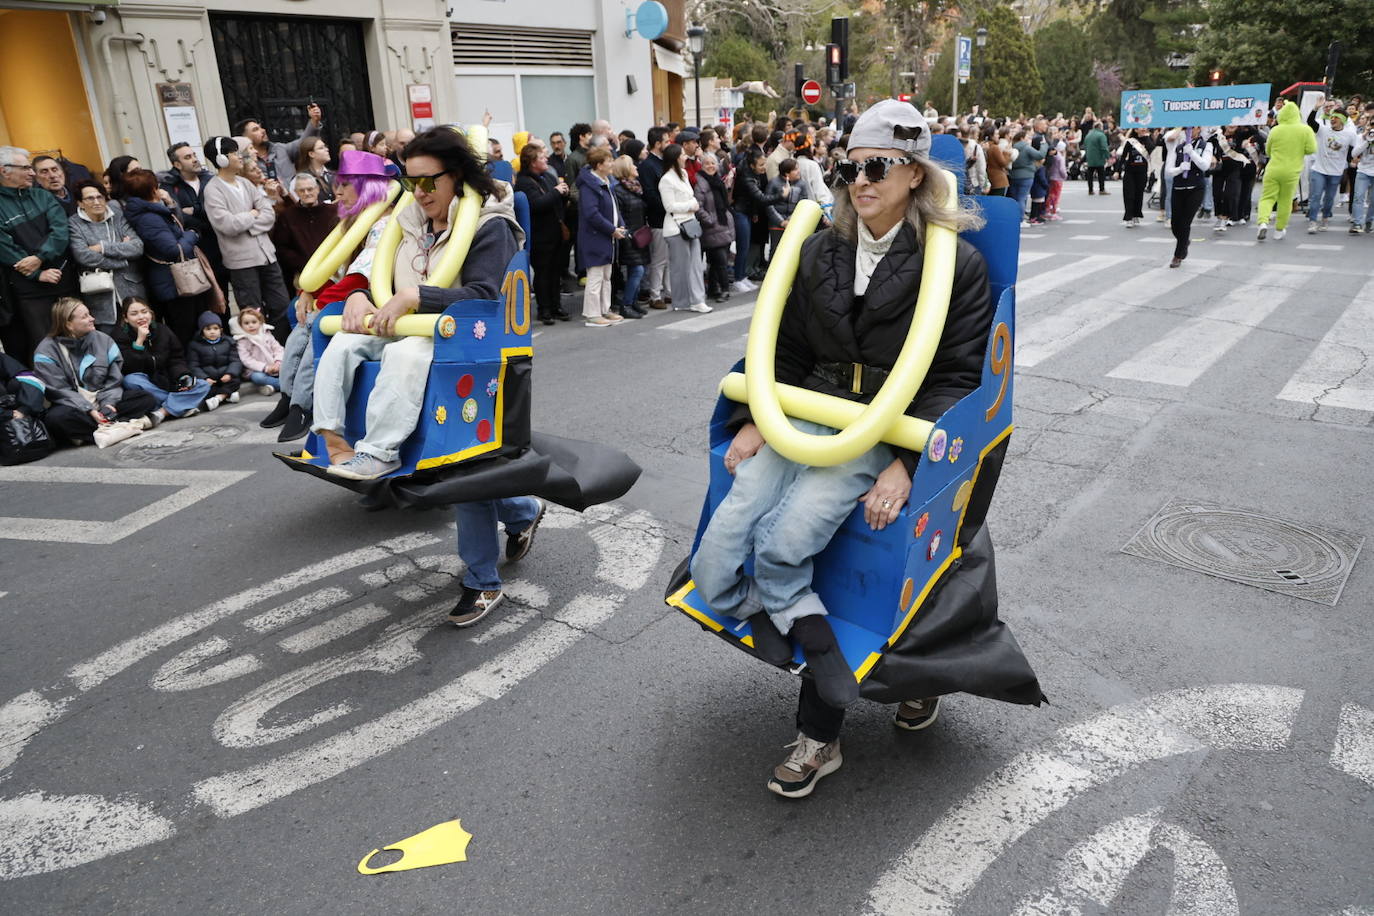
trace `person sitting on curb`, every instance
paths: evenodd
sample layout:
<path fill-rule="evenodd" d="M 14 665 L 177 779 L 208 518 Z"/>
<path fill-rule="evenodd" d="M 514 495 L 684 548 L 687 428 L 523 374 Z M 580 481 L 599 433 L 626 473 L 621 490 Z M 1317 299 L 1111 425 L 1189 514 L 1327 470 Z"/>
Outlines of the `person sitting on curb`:
<path fill-rule="evenodd" d="M 226 400 L 230 403 L 238 402 L 243 368 L 233 341 L 224 335 L 220 316 L 210 311 L 205 311 L 198 320 L 200 334 L 187 345 L 188 365 L 194 378 L 207 380 L 210 385 L 210 392 L 203 404 L 204 409 L 213 410 Z"/>

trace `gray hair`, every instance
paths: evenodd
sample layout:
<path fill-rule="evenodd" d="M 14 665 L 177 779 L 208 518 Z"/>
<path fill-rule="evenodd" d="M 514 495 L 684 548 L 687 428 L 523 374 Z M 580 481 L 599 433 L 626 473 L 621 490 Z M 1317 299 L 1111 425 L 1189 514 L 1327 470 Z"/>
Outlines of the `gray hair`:
<path fill-rule="evenodd" d="M 311 181 L 316 185 L 317 189 L 321 187 L 318 177 L 309 171 L 297 171 L 292 181 L 292 187 L 294 191 L 297 185 L 303 180 Z"/>
<path fill-rule="evenodd" d="M 29 158 L 29 151 L 23 148 L 12 146 L 0 146 L 0 166 L 9 166 L 15 164 L 16 159 L 21 158 Z"/>
<path fill-rule="evenodd" d="M 970 199 L 957 200 L 952 204 L 946 199 L 944 180 L 938 180 L 940 165 L 923 156 L 907 154 L 923 172 L 924 180 L 911 192 L 904 219 L 914 228 L 919 245 L 923 241 L 925 223 L 933 223 L 957 231 L 967 231 L 981 228 L 985 221 Z M 846 188 L 836 187 L 831 218 L 835 233 L 852 244 L 857 244 L 857 215 Z"/>
<path fill-rule="evenodd" d="M 603 134 L 592 134 L 588 144 L 588 149 L 596 148 L 604 146 L 609 148 L 610 144 L 609 138 Z"/>

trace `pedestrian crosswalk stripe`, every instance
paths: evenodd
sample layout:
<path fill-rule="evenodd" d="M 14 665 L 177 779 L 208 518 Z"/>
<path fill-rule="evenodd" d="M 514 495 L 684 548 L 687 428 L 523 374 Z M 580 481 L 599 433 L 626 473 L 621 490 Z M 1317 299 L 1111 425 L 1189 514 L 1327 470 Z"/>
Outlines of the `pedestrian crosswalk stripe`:
<path fill-rule="evenodd" d="M 1369 280 L 1311 353 L 1306 361 L 1293 375 L 1277 397 L 1283 400 L 1374 412 L 1374 368 L 1369 357 L 1374 351 L 1374 280 Z"/>
<path fill-rule="evenodd" d="M 1090 224 L 1096 222 L 1096 220 L 1090 219 L 1064 219 L 1062 222 L 1069 225 L 1082 224 Z"/>
<path fill-rule="evenodd" d="M 1262 270 L 1252 283 L 1236 287 L 1220 304 L 1198 317 L 1187 320 L 1159 340 L 1143 349 L 1108 373 L 1108 377 L 1128 379 L 1184 387 L 1189 386 L 1281 305 L 1294 295 L 1301 284 L 1291 273 L 1270 267 Z"/>
<path fill-rule="evenodd" d="M 1344 245 L 1340 244 L 1326 244 L 1302 243 L 1296 246 L 1300 249 L 1331 251 L 1340 251 L 1344 249 Z"/>
<path fill-rule="evenodd" d="M 1158 244 L 1173 245 L 1176 241 L 1172 238 L 1150 237 L 1139 238 L 1141 242 Z"/>
<path fill-rule="evenodd" d="M 1052 257 L 1056 254 L 1052 252 L 1029 252 L 1024 250 L 1019 253 L 1018 260 L 1020 265 L 1024 265 L 1048 258 Z"/>
<path fill-rule="evenodd" d="M 1077 236 L 1072 236 L 1070 240 L 1077 241 L 1094 241 L 1105 240 L 1109 238 L 1109 236 L 1103 235 L 1075 235 Z"/>
<path fill-rule="evenodd" d="M 737 306 L 732 308 L 699 315 L 683 320 L 659 325 L 657 330 L 684 332 L 698 332 L 750 318 L 753 313 L 753 308 L 746 306 Z"/>
<path fill-rule="evenodd" d="M 1156 268 L 1133 276 L 1111 290 L 1111 298 L 1084 298 L 1059 311 L 1031 318 L 1021 329 L 1016 349 L 1015 365 L 1022 367 L 1032 367 L 1112 324 L 1141 305 L 1157 300 L 1180 285 L 1217 266 L 1220 262 L 1202 259 L 1185 262 L 1184 269 Z"/>
<path fill-rule="evenodd" d="M 1018 306 L 1024 306 L 1030 299 L 1065 286 L 1071 286 L 1080 282 L 1088 275 L 1133 260 L 1131 255 L 1092 255 L 1065 266 L 1047 271 L 1018 282 L 1016 286 Z"/>
<path fill-rule="evenodd" d="M 1023 232 L 1020 238 L 1027 239 L 1039 239 L 1044 237 L 1044 233 L 1027 233 Z"/>

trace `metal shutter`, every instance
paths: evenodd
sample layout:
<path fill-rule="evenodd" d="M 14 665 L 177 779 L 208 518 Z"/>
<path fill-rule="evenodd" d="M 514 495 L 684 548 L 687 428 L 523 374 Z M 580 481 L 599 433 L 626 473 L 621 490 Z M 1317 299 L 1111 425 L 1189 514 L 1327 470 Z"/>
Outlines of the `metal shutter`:
<path fill-rule="evenodd" d="M 506 26 L 455 24 L 452 29 L 453 60 L 456 67 L 508 67 L 529 68 L 548 67 L 593 69 L 594 63 L 591 32 L 575 30 L 528 28 L 513 28 Z"/>

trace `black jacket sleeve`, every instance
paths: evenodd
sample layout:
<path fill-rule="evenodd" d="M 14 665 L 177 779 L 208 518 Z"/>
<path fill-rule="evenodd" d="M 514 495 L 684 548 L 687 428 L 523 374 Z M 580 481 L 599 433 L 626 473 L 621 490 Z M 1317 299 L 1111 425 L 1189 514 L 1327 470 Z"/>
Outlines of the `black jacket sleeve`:
<path fill-rule="evenodd" d="M 981 254 L 969 244 L 961 243 L 946 325 L 929 371 L 907 414 L 935 422 L 952 405 L 981 384 L 983 360 L 995 310 L 990 295 L 986 264 Z"/>

